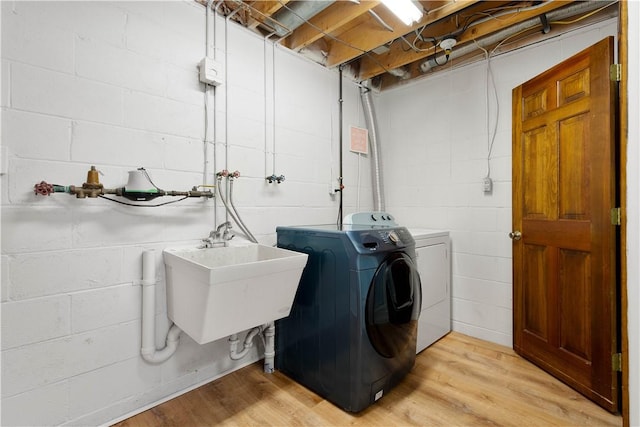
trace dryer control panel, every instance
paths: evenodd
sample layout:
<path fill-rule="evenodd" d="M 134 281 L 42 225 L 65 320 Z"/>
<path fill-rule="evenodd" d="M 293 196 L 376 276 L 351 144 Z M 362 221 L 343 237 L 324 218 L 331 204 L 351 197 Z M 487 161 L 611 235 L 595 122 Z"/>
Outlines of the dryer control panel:
<path fill-rule="evenodd" d="M 359 212 L 346 215 L 343 221 L 343 224 L 348 225 L 368 225 L 397 227 L 398 225 L 392 215 L 386 212 L 378 211 L 374 211 L 370 212 Z"/>

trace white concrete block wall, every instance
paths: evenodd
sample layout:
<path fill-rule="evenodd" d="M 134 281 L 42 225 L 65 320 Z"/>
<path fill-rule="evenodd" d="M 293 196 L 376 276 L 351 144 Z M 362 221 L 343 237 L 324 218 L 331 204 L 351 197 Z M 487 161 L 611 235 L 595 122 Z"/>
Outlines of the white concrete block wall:
<path fill-rule="evenodd" d="M 511 96 L 513 88 L 603 38 L 617 34 L 617 20 L 609 20 L 527 48 L 493 58 L 491 62 L 496 84 L 500 110 L 497 132 L 491 159 L 492 195 L 485 195 L 482 190 L 482 179 L 486 175 L 487 135 L 485 90 L 486 62 L 472 64 L 458 69 L 440 72 L 424 79 L 379 94 L 376 98 L 379 112 L 388 210 L 404 225 L 423 228 L 450 229 L 453 255 L 452 306 L 453 329 L 464 333 L 508 346 L 512 345 L 512 288 L 511 242 L 507 236 L 511 228 Z M 495 108 L 490 106 L 492 124 L 495 117 Z"/>
<path fill-rule="evenodd" d="M 102 172 L 100 180 L 108 189 L 124 185 L 129 170 L 145 166 L 156 184 L 164 189 L 185 190 L 204 181 L 204 86 L 198 82 L 198 63 L 205 53 L 205 8 L 192 0 L 169 2 L 38 2 L 0 1 L 2 25 L 2 145 L 8 148 L 8 174 L 1 176 L 2 425 L 92 425 L 106 423 L 177 393 L 225 374 L 260 358 L 255 349 L 244 362 L 230 361 L 226 340 L 200 346 L 183 333 L 177 353 L 162 365 L 150 365 L 140 358 L 141 253 L 154 248 L 158 275 L 156 342 L 162 346 L 168 328 L 162 248 L 199 242 L 214 226 L 214 203 L 195 199 L 159 208 L 136 209 L 97 199 L 78 200 L 66 194 L 35 197 L 32 185 L 42 180 L 62 185 L 81 185 L 91 164 Z M 296 56 L 281 47 L 275 49 L 261 38 L 232 23 L 227 28 L 229 53 L 227 83 L 216 89 L 216 169 L 240 170 L 243 176 L 234 183 L 234 200 L 245 222 L 263 244 L 274 244 L 276 225 L 332 223 L 336 219 L 338 198 L 329 196 L 338 178 L 338 74 Z M 357 87 L 345 78 L 345 211 L 371 206 L 369 161 L 348 152 L 348 125 L 364 126 Z M 217 19 L 217 58 L 224 62 L 225 24 Z M 265 183 L 265 174 L 284 174 L 287 180 L 279 185 Z M 216 218 L 224 221 L 224 212 L 218 207 Z"/>

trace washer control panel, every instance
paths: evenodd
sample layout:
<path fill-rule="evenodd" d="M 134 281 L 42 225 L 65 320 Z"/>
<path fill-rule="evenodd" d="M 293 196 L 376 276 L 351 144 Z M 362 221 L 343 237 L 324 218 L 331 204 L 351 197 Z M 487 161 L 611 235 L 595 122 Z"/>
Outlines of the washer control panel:
<path fill-rule="evenodd" d="M 394 227 L 392 228 L 376 228 L 365 231 L 359 231 L 351 235 L 352 240 L 366 252 L 372 252 L 389 250 L 393 250 L 406 247 L 414 244 L 415 242 L 409 231 L 403 227 Z"/>

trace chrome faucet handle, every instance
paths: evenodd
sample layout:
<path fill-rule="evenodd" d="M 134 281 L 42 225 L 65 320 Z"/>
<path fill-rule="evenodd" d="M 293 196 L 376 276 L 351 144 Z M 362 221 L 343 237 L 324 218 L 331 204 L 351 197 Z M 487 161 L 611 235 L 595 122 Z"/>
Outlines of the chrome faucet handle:
<path fill-rule="evenodd" d="M 222 230 L 224 227 L 225 231 L 230 228 L 231 228 L 231 224 L 230 221 L 226 221 L 217 226 L 216 232 L 219 236 L 221 230 Z"/>
<path fill-rule="evenodd" d="M 234 238 L 235 236 L 236 235 L 231 232 L 231 225 L 224 230 L 224 232 L 222 238 L 224 241 L 228 241 Z"/>

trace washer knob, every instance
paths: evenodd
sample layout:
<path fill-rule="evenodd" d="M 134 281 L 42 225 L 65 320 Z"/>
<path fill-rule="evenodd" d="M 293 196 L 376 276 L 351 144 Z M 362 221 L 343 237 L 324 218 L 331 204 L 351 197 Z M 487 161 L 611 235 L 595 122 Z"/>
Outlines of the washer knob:
<path fill-rule="evenodd" d="M 391 242 L 395 244 L 399 244 L 397 243 L 400 242 L 400 238 L 396 232 L 395 231 L 391 231 L 388 233 L 388 237 Z"/>

